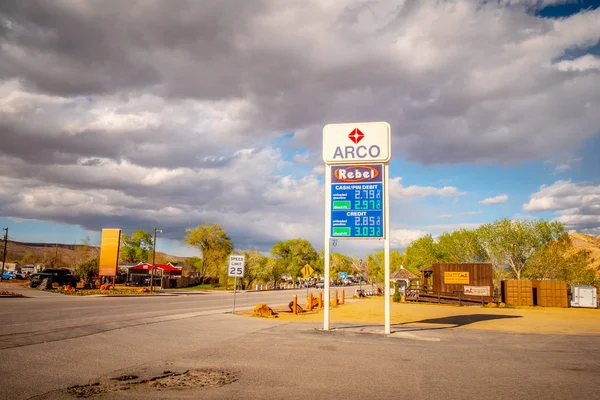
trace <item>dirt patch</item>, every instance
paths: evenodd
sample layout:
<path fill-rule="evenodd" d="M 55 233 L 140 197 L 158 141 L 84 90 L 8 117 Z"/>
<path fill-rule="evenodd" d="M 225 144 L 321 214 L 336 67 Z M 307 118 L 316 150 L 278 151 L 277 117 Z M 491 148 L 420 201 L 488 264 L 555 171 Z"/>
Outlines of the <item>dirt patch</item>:
<path fill-rule="evenodd" d="M 139 376 L 135 375 L 123 375 L 125 376 L 121 376 L 113 378 L 112 379 L 112 380 L 119 381 L 131 381 L 139 378 Z"/>
<path fill-rule="evenodd" d="M 66 389 L 66 392 L 72 396 L 79 398 L 87 398 L 106 393 L 130 390 L 179 390 L 192 389 L 206 387 L 220 387 L 234 382 L 238 380 L 237 374 L 233 372 L 220 369 L 204 368 L 203 369 L 187 370 L 180 372 L 176 372 L 165 370 L 162 374 L 152 377 L 144 378 L 134 374 L 123 375 L 111 378 L 103 382 L 97 382 L 90 384 L 73 386 Z"/>
<path fill-rule="evenodd" d="M 25 297 L 21 294 L 9 291 L 4 290 L 0 290 L 0 296 L 18 297 Z"/>
<path fill-rule="evenodd" d="M 147 385 L 154 388 L 179 389 L 188 389 L 200 387 L 214 386 L 219 387 L 235 382 L 238 379 L 236 375 L 227 371 L 214 369 L 189 370 L 182 374 L 174 374 L 150 381 Z"/>

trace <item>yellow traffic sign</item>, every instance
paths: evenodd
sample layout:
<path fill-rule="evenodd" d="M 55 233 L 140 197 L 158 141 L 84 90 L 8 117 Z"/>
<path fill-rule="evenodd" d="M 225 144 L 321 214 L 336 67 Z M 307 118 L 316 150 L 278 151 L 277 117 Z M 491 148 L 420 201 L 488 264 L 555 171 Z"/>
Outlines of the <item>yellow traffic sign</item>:
<path fill-rule="evenodd" d="M 314 273 L 314 269 L 308 264 L 306 264 L 301 270 L 302 275 L 306 278 L 310 276 Z"/>

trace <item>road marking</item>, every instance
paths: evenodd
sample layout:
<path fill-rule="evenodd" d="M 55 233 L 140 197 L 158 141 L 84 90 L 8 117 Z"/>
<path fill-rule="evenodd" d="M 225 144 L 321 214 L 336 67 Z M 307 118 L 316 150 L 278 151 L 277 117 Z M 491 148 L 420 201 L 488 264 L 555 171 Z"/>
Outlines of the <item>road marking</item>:
<path fill-rule="evenodd" d="M 412 333 L 404 332 L 394 332 L 389 335 L 390 337 L 408 339 L 413 340 L 424 341 L 435 342 L 439 342 L 441 338 L 428 337 L 424 337 L 416 335 Z"/>

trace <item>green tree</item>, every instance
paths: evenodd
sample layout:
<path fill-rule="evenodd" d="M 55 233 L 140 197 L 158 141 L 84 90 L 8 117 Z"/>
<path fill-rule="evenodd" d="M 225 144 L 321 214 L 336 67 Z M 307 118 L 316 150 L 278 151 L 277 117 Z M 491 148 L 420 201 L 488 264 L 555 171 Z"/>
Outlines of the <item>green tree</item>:
<path fill-rule="evenodd" d="M 253 283 L 257 282 L 261 277 L 265 276 L 265 274 L 268 270 L 269 266 L 269 257 L 264 256 L 258 251 L 243 251 L 242 253 L 245 257 L 245 262 L 244 275 L 241 280 L 242 289 L 246 289 L 251 288 Z"/>
<path fill-rule="evenodd" d="M 531 256 L 537 251 L 552 241 L 558 239 L 564 231 L 563 225 L 557 222 L 550 222 L 542 220 L 530 221 L 509 220 L 505 218 L 489 224 L 482 225 L 478 230 L 478 234 L 492 264 L 500 270 L 509 268 L 514 278 L 521 279 L 523 270 Z"/>
<path fill-rule="evenodd" d="M 202 265 L 199 272 L 202 279 L 208 276 L 219 276 L 222 282 L 227 282 L 226 259 L 233 251 L 233 244 L 222 225 L 211 223 L 210 224 L 200 225 L 193 229 L 186 229 L 187 234 L 185 238 L 186 243 L 200 250 L 202 254 Z"/>
<path fill-rule="evenodd" d="M 25 253 L 23 257 L 19 263 L 22 265 L 32 264 L 36 264 L 39 263 L 40 259 L 40 257 L 33 254 L 33 253 L 27 252 L 29 253 Z"/>
<path fill-rule="evenodd" d="M 590 253 L 585 250 L 576 251 L 573 246 L 570 236 L 565 232 L 556 240 L 548 243 L 536 251 L 527 263 L 524 273 L 527 278 L 532 279 L 548 279 L 563 280 L 570 284 L 584 284 L 588 285 L 594 283 L 595 275 L 593 271 L 589 268 L 590 262 Z"/>
<path fill-rule="evenodd" d="M 438 239 L 436 247 L 436 253 L 439 260 L 444 262 L 453 263 L 479 263 L 488 261 L 488 256 L 479 238 L 477 230 L 460 229 L 451 233 L 443 233 Z"/>
<path fill-rule="evenodd" d="M 197 274 L 199 275 L 202 267 L 202 259 L 199 257 L 188 257 L 183 261 L 182 276 L 187 277 Z"/>
<path fill-rule="evenodd" d="M 324 251 L 322 248 L 317 254 L 317 258 L 312 265 L 310 266 L 314 268 L 315 272 L 314 274 L 318 274 L 323 275 L 324 273 Z"/>
<path fill-rule="evenodd" d="M 384 254 L 383 250 L 367 255 L 366 260 L 368 267 L 368 271 L 367 271 L 369 279 L 379 283 L 383 283 L 385 275 Z M 390 273 L 400 269 L 401 265 L 403 265 L 405 258 L 398 250 L 392 250 L 390 253 Z"/>
<path fill-rule="evenodd" d="M 286 265 L 282 260 L 270 257 L 267 257 L 267 262 L 265 268 L 260 276 L 260 278 L 266 282 L 273 282 L 273 288 L 277 287 L 277 283 L 281 278 L 284 273 L 285 275 Z"/>
<path fill-rule="evenodd" d="M 294 281 L 296 281 L 302 267 L 307 264 L 312 266 L 318 259 L 318 255 L 309 241 L 305 239 L 298 238 L 285 241 L 278 241 L 272 248 L 271 253 L 282 265 L 283 270 L 290 275 Z"/>
<path fill-rule="evenodd" d="M 119 254 L 121 262 L 128 263 L 148 262 L 150 259 L 153 246 L 153 241 L 152 234 L 149 232 L 141 230 L 136 230 L 131 235 L 123 234 L 121 235 L 120 254 Z"/>
<path fill-rule="evenodd" d="M 98 275 L 99 271 L 99 260 L 97 257 L 86 261 L 79 264 L 76 269 L 76 273 L 82 281 L 85 287 L 89 287 L 93 277 Z"/>
<path fill-rule="evenodd" d="M 441 255 L 438 249 L 437 245 L 432 236 L 429 234 L 412 242 L 407 248 L 405 252 L 405 265 L 406 269 L 415 274 L 420 275 L 420 270 L 433 264 L 434 263 L 445 261 L 443 255 Z"/>
<path fill-rule="evenodd" d="M 337 280 L 338 274 L 340 272 L 345 272 L 351 275 L 352 271 L 352 258 L 344 254 L 337 252 L 333 252 L 335 253 L 331 253 L 330 268 L 330 278 Z"/>

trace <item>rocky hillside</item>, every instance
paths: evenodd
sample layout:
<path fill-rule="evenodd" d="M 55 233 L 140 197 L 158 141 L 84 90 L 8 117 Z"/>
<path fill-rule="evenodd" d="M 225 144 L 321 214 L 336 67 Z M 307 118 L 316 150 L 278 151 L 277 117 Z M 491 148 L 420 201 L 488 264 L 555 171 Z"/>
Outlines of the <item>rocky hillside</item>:
<path fill-rule="evenodd" d="M 587 250 L 590 252 L 591 260 L 592 260 L 591 267 L 596 271 L 596 275 L 600 277 L 600 235 L 596 237 L 589 235 L 577 233 L 571 233 L 570 236 L 574 247 L 578 250 Z"/>

